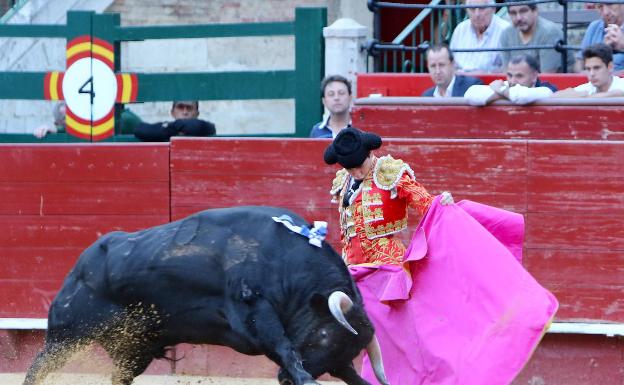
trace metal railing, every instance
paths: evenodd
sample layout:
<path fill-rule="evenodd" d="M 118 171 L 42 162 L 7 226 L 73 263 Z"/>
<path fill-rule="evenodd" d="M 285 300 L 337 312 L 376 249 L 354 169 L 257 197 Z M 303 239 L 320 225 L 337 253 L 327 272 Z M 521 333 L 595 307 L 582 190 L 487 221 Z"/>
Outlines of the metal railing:
<path fill-rule="evenodd" d="M 414 4 L 394 3 L 375 0 L 368 0 L 369 9 L 374 13 L 374 29 L 373 40 L 367 43 L 365 48 L 369 56 L 373 58 L 374 72 L 426 72 L 425 61 L 425 53 L 431 44 L 440 43 L 449 43 L 453 28 L 462 20 L 457 17 L 451 20 L 451 16 L 456 15 L 468 8 L 486 8 L 507 7 L 506 3 L 477 5 L 453 4 L 441 4 L 442 0 L 433 0 L 428 4 Z M 530 49 L 542 50 L 551 49 L 561 54 L 561 68 L 567 73 L 570 51 L 578 51 L 582 47 L 569 44 L 568 31 L 569 27 L 578 28 L 579 22 L 569 20 L 570 11 L 568 3 L 609 3 L 609 0 L 529 0 L 513 2 L 513 6 L 553 3 L 560 4 L 562 8 L 561 12 L 562 38 L 558 41 L 551 45 L 522 46 L 502 48 L 465 48 L 453 49 L 454 52 L 520 51 Z M 409 9 L 423 10 L 390 42 L 381 42 L 381 13 L 382 9 Z M 426 20 L 429 26 L 424 26 Z M 449 18 L 453 24 L 448 23 Z"/>
<path fill-rule="evenodd" d="M 328 21 L 326 8 L 296 8 L 294 21 L 286 22 L 248 23 L 199 25 L 136 26 L 120 26 L 120 14 L 98 14 L 88 11 L 68 11 L 66 25 L 0 24 L 0 37 L 55 38 L 65 38 L 68 42 L 77 37 L 90 36 L 90 41 L 105 41 L 114 48 L 114 72 L 120 71 L 120 42 L 153 39 L 175 39 L 294 35 L 295 45 L 295 68 L 291 70 L 175 73 L 137 73 L 138 92 L 134 102 L 185 100 L 232 100 L 295 99 L 295 133 L 287 136 L 307 137 L 311 126 L 321 119 L 322 108 L 318 95 L 318 88 L 324 72 L 324 45 L 322 31 Z M 0 72 L 0 99 L 46 100 L 44 86 L 48 72 Z"/>
<path fill-rule="evenodd" d="M 6 0 L 0 3 L 0 24 L 5 23 L 9 19 L 30 0 Z"/>

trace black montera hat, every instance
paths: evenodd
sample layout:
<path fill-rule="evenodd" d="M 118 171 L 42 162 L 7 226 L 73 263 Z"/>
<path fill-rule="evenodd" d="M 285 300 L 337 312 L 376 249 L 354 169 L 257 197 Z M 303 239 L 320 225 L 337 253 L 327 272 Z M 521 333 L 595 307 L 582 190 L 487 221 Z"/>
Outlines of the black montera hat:
<path fill-rule="evenodd" d="M 381 137 L 373 133 L 365 132 L 353 127 L 349 127 L 340 131 L 330 145 L 326 149 L 324 155 L 324 159 L 327 164 L 333 164 L 338 163 L 345 168 L 352 168 L 359 167 L 365 161 L 371 150 L 378 149 L 382 143 Z"/>

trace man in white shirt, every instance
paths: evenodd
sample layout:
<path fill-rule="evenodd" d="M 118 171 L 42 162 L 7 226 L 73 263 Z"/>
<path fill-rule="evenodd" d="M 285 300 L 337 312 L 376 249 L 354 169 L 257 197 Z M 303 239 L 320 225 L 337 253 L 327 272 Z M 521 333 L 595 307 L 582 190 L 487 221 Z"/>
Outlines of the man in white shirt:
<path fill-rule="evenodd" d="M 467 12 L 469 19 L 458 24 L 453 33 L 450 45 L 451 50 L 455 52 L 455 59 L 459 69 L 465 72 L 475 71 L 480 72 L 501 72 L 503 64 L 500 52 L 496 51 L 468 52 L 457 52 L 457 50 L 479 48 L 500 48 L 499 41 L 503 30 L 510 26 L 508 22 L 495 15 L 495 7 L 482 7 L 480 8 L 467 8 Z M 495 5 L 495 0 L 466 0 L 466 5 Z"/>
<path fill-rule="evenodd" d="M 523 105 L 531 103 L 537 100 L 550 97 L 557 88 L 548 82 L 542 82 L 539 78 L 540 69 L 539 64 L 533 56 L 523 53 L 513 57 L 508 64 L 506 73 L 507 77 L 506 81 L 498 79 L 487 85 L 479 85 L 471 86 L 466 92 L 464 96 L 470 105 L 481 106 L 492 103 L 496 100 L 506 99 L 515 104 Z"/>
<path fill-rule="evenodd" d="M 598 43 L 585 48 L 582 52 L 583 63 L 584 69 L 588 78 L 588 82 L 573 88 L 569 88 L 555 93 L 551 97 L 579 98 L 580 97 L 624 97 L 624 79 L 618 77 L 612 74 L 614 70 L 613 53 L 611 47 L 603 43 Z"/>

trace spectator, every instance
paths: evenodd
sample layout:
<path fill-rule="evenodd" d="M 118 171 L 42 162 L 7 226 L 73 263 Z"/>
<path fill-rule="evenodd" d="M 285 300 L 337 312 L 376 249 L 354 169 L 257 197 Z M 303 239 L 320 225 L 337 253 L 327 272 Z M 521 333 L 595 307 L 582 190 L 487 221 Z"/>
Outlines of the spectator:
<path fill-rule="evenodd" d="M 588 78 L 588 82 L 573 88 L 569 88 L 555 93 L 551 97 L 620 97 L 624 96 L 624 79 L 618 77 L 612 74 L 614 70 L 613 53 L 611 47 L 603 43 L 598 43 L 585 48 L 582 53 L 584 69 Z"/>
<path fill-rule="evenodd" d="M 600 14 L 601 18 L 590 23 L 585 33 L 581 46 L 582 50 L 597 43 L 605 43 L 616 49 L 618 36 L 622 36 L 621 28 L 624 28 L 624 5 L 621 1 L 615 2 L 609 3 L 595 4 Z M 614 56 L 614 71 L 624 70 L 624 53 L 616 53 Z M 579 52 L 576 57 L 575 72 L 582 72 L 584 62 L 582 52 Z M 624 48 L 623 43 L 620 48 Z M 614 31 L 618 29 L 621 31 Z"/>
<path fill-rule="evenodd" d="M 64 101 L 62 101 L 55 104 L 52 112 L 54 125 L 44 124 L 36 128 L 33 133 L 37 138 L 44 138 L 49 133 L 65 133 L 65 125 L 66 105 Z M 120 131 L 121 134 L 132 134 L 135 127 L 141 123 L 141 119 L 135 114 L 125 107 L 121 112 Z"/>
<path fill-rule="evenodd" d="M 333 75 L 325 77 L 321 84 L 321 99 L 322 103 L 329 113 L 324 120 L 314 125 L 310 133 L 310 137 L 315 138 L 333 138 L 343 129 L 351 126 L 350 112 L 352 97 L 352 90 L 350 81 L 341 75 Z"/>
<path fill-rule="evenodd" d="M 49 133 L 56 133 L 65 131 L 65 121 L 66 107 L 65 102 L 57 102 L 53 107 L 52 111 L 53 119 L 53 125 L 45 124 L 41 125 L 35 128 L 33 133 L 35 137 L 39 138 L 43 138 Z"/>
<path fill-rule="evenodd" d="M 458 49 L 476 49 L 499 48 L 501 34 L 510 24 L 506 21 L 495 15 L 495 7 L 480 8 L 467 8 L 467 12 L 469 19 L 458 24 L 453 33 L 450 45 L 451 50 L 455 51 L 455 59 L 460 70 L 467 72 L 471 71 L 494 72 L 500 72 L 502 68 L 502 57 L 500 53 L 495 51 L 475 52 L 457 52 Z M 495 0 L 466 0 L 466 5 L 476 5 L 495 4 Z"/>
<path fill-rule="evenodd" d="M 477 106 L 482 106 L 491 103 L 496 100 L 506 99 L 515 104 L 528 104 L 540 99 L 546 98 L 552 95 L 557 90 L 555 86 L 547 82 L 542 82 L 539 78 L 540 69 L 537 60 L 533 57 L 524 53 L 513 57 L 508 64 L 506 74 L 508 80 L 504 81 L 499 79 L 494 81 L 487 86 L 481 86 L 477 85 L 469 88 L 465 95 L 468 103 Z"/>
<path fill-rule="evenodd" d="M 609 24 L 605 29 L 605 37 L 604 42 L 615 50 L 620 51 L 624 51 L 624 32 L 622 28 L 614 24 Z M 617 56 L 618 54 L 613 55 Z"/>
<path fill-rule="evenodd" d="M 453 54 L 446 45 L 434 45 L 429 48 L 427 52 L 427 64 L 430 75 L 435 85 L 424 92 L 421 96 L 446 97 L 462 97 L 470 85 L 483 84 L 480 79 L 468 76 L 460 75 L 456 75 L 455 63 Z"/>
<path fill-rule="evenodd" d="M 212 136 L 216 135 L 215 125 L 210 122 L 198 119 L 199 113 L 199 105 L 198 101 L 174 101 L 170 113 L 175 120 L 171 122 L 166 121 L 152 124 L 142 123 L 137 126 L 134 131 L 134 135 L 142 141 L 162 142 L 169 141 L 172 136 Z"/>
<path fill-rule="evenodd" d="M 537 61 L 542 72 L 564 72 L 561 63 L 561 54 L 553 49 L 530 49 L 530 46 L 543 45 L 549 45 L 554 46 L 563 36 L 562 29 L 554 23 L 544 18 L 539 16 L 537 5 L 512 5 L 513 3 L 521 0 L 506 0 L 509 15 L 513 25 L 503 31 L 500 40 L 500 44 L 501 48 L 517 47 L 527 46 L 527 50 L 517 51 L 502 51 L 503 65 L 506 67 L 512 57 L 520 53 L 525 53 L 534 57 Z M 568 65 L 572 68 L 574 58 L 569 54 Z"/>

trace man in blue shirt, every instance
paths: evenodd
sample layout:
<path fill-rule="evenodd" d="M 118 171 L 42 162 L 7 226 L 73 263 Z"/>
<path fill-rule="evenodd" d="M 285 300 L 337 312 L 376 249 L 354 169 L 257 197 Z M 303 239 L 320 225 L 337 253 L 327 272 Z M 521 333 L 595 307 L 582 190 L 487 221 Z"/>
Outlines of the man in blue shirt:
<path fill-rule="evenodd" d="M 592 22 L 589 26 L 584 36 L 581 46 L 584 49 L 596 43 L 605 43 L 610 45 L 614 48 L 618 48 L 606 37 L 608 29 L 620 28 L 624 28 L 624 4 L 617 2 L 596 4 L 596 8 L 600 14 L 601 18 Z M 624 54 L 620 53 L 613 54 L 614 71 L 624 70 Z M 581 51 L 576 54 L 576 60 L 575 69 L 577 73 L 583 71 L 583 61 Z"/>
<path fill-rule="evenodd" d="M 311 130 L 310 137 L 315 138 L 333 138 L 344 128 L 351 126 L 350 111 L 352 96 L 351 82 L 341 75 L 332 75 L 325 78 L 321 84 L 321 99 L 324 106 L 329 111 L 329 115 L 322 121 L 316 124 Z"/>

